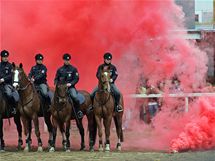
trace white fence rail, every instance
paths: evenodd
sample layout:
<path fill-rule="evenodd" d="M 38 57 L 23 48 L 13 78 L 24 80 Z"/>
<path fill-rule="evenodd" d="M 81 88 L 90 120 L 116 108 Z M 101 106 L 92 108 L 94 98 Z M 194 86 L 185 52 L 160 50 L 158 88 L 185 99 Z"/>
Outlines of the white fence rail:
<path fill-rule="evenodd" d="M 181 98 L 181 97 L 185 98 L 185 111 L 188 112 L 189 108 L 189 98 L 192 97 L 215 97 L 215 93 L 179 93 L 175 94 L 148 94 L 150 95 L 142 94 L 133 94 L 129 95 L 129 97 L 136 98 L 155 98 L 166 97 Z"/>
<path fill-rule="evenodd" d="M 142 94 L 132 94 L 128 95 L 128 97 L 140 99 L 143 98 L 143 99 L 150 98 L 156 98 L 165 97 L 180 98 L 184 98 L 185 100 L 185 111 L 188 112 L 189 108 L 189 98 L 192 97 L 215 97 L 215 93 L 178 93 L 176 94 L 148 94 L 150 95 Z M 44 122 L 44 131 L 46 132 L 48 131 L 47 128 L 46 124 Z"/>

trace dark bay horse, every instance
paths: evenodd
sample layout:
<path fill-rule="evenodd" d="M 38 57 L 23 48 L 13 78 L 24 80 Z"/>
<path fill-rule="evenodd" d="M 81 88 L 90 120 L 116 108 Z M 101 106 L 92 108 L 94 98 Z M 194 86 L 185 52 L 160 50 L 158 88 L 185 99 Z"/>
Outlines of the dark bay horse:
<path fill-rule="evenodd" d="M 76 119 L 75 120 L 81 136 L 81 147 L 80 151 L 85 149 L 84 132 L 84 128 L 82 122 L 82 118 L 78 119 L 76 115 L 73 102 L 70 99 L 68 95 L 68 88 L 65 83 L 61 84 L 57 84 L 56 87 L 54 95 L 54 99 L 52 101 L 51 114 L 52 112 L 52 121 L 54 129 L 54 139 L 53 146 L 50 150 L 50 152 L 56 151 L 55 150 L 55 143 L 57 128 L 58 125 L 62 135 L 62 140 L 63 147 L 65 151 L 70 151 L 70 138 L 69 140 L 70 134 L 70 120 Z M 94 117 L 93 112 L 89 111 L 90 107 L 92 107 L 92 103 L 91 100 L 90 95 L 88 92 L 84 91 L 77 91 L 79 92 L 84 96 L 85 100 L 80 106 L 80 108 L 84 115 L 86 115 L 88 120 L 89 138 L 89 147 L 93 147 L 95 143 L 96 131 L 94 128 L 93 124 L 95 124 L 95 120 Z M 65 128 L 65 123 L 66 125 L 66 131 Z"/>
<path fill-rule="evenodd" d="M 4 144 L 3 133 L 3 119 L 8 119 L 12 117 L 14 117 L 14 121 L 16 125 L 18 133 L 18 150 L 21 150 L 21 147 L 23 143 L 22 138 L 22 127 L 20 117 L 20 115 L 18 111 L 15 115 L 13 114 L 11 114 L 10 109 L 9 109 L 11 105 L 9 105 L 5 95 L 4 96 L 3 90 L 4 92 L 3 87 L 4 89 L 3 85 L 0 85 L 0 151 L 4 151 L 5 143 Z"/>
<path fill-rule="evenodd" d="M 121 141 L 122 143 L 124 139 L 123 137 L 122 124 L 122 120 L 123 112 L 118 113 L 114 111 L 115 101 L 113 96 L 111 92 L 110 77 L 110 70 L 108 69 L 102 69 L 101 74 L 100 72 L 101 78 L 99 79 L 98 90 L 94 98 L 93 102 L 93 106 L 96 122 L 98 127 L 99 143 L 99 151 L 103 151 L 102 131 L 102 126 L 101 119 L 103 119 L 103 124 L 105 128 L 105 136 L 106 140 L 105 145 L 105 151 L 110 151 L 110 138 L 109 140 L 110 134 L 110 129 L 112 118 L 113 116 L 117 134 L 118 137 L 117 150 L 121 151 Z M 121 95 L 120 101 L 120 105 L 124 108 L 124 105 L 123 98 Z"/>
<path fill-rule="evenodd" d="M 18 107 L 24 127 L 24 131 L 26 138 L 26 144 L 25 151 L 29 151 L 31 147 L 31 128 L 32 130 L 31 124 L 32 120 L 33 120 L 35 131 L 36 137 L 37 135 L 38 147 L 38 151 L 43 151 L 42 145 L 42 141 L 40 135 L 39 123 L 39 119 L 38 119 L 40 111 L 42 111 L 42 115 L 48 128 L 49 134 L 49 143 L 51 143 L 53 138 L 52 137 L 52 131 L 53 129 L 50 118 L 51 115 L 49 111 L 48 112 L 48 107 L 44 108 L 42 106 L 41 102 L 40 97 L 33 84 L 34 83 L 31 83 L 26 74 L 24 71 L 22 64 L 19 65 L 19 67 L 14 64 L 13 65 L 13 70 L 14 74 L 13 75 L 14 81 L 13 86 L 18 90 L 20 97 L 20 101 Z"/>

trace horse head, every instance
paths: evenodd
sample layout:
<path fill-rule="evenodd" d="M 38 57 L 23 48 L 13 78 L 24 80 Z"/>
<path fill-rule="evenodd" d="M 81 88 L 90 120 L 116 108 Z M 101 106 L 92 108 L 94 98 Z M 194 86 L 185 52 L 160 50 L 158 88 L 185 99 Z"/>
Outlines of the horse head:
<path fill-rule="evenodd" d="M 102 71 L 101 69 L 100 73 L 99 88 L 101 88 L 101 90 L 105 90 L 109 92 L 110 92 L 110 88 L 111 90 L 110 85 L 110 78 L 111 80 L 110 68 L 108 67 L 106 68 L 102 68 Z"/>
<path fill-rule="evenodd" d="M 56 86 L 56 96 L 58 100 L 58 103 L 63 104 L 65 104 L 66 103 L 68 99 L 68 94 L 67 96 L 68 91 L 68 87 L 67 87 L 66 83 L 58 83 Z"/>
<path fill-rule="evenodd" d="M 24 71 L 22 63 L 19 64 L 19 66 L 16 66 L 15 63 L 12 63 L 13 69 L 12 68 L 13 76 L 13 85 L 15 89 L 19 89 L 21 85 L 20 85 L 22 81 L 26 80 L 24 78 L 28 79 L 27 78 L 27 77 Z"/>

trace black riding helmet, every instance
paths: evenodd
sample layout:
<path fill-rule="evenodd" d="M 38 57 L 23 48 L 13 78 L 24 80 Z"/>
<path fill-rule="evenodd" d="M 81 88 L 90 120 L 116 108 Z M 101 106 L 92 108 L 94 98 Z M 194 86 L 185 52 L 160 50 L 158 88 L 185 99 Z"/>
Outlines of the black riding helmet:
<path fill-rule="evenodd" d="M 44 58 L 42 54 L 38 53 L 40 54 L 36 54 L 35 56 L 35 60 L 43 60 L 43 58 Z"/>
<path fill-rule="evenodd" d="M 71 59 L 71 55 L 67 53 L 66 52 L 63 56 L 63 60 L 70 60 Z"/>
<path fill-rule="evenodd" d="M 111 60 L 112 60 L 112 54 L 108 52 L 104 54 L 104 59 Z"/>
<path fill-rule="evenodd" d="M 2 50 L 1 53 L 1 57 L 8 57 L 9 56 L 9 52 L 6 50 Z"/>

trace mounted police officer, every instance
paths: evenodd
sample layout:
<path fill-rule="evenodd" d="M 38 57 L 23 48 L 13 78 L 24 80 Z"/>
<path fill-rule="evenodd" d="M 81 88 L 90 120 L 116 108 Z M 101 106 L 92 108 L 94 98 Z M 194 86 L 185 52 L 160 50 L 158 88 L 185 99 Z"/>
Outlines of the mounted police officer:
<path fill-rule="evenodd" d="M 32 82 L 33 82 L 37 90 L 39 90 L 40 93 L 44 99 L 47 104 L 50 105 L 51 103 L 51 99 L 49 94 L 49 90 L 47 82 L 47 69 L 45 65 L 43 64 L 43 60 L 44 58 L 42 54 L 36 54 L 35 58 L 36 64 L 36 65 L 32 67 L 28 76 L 31 81 Z"/>
<path fill-rule="evenodd" d="M 9 52 L 5 50 L 2 50 L 1 53 L 0 73 L 0 86 L 2 86 L 8 100 L 8 101 L 12 107 L 11 112 L 12 114 L 16 114 L 16 108 L 18 104 L 19 99 L 19 95 L 17 91 L 17 90 L 14 89 L 12 85 L 13 79 L 12 80 L 13 76 L 12 70 L 13 68 L 11 62 L 10 64 L 8 60 L 9 54 Z"/>
<path fill-rule="evenodd" d="M 67 83 L 68 91 L 70 98 L 73 100 L 75 109 L 77 116 L 79 119 L 83 117 L 83 114 L 81 110 L 80 109 L 80 103 L 77 97 L 78 94 L 76 89 L 75 86 L 78 83 L 79 79 L 79 74 L 76 68 L 70 64 L 71 55 L 67 53 L 63 55 L 64 65 L 58 69 L 55 78 L 55 84 L 65 82 Z"/>
<path fill-rule="evenodd" d="M 101 73 L 100 71 L 105 68 L 109 68 L 110 69 L 111 77 L 110 82 L 111 88 L 112 93 L 113 91 L 113 95 L 115 99 L 116 104 L 115 109 L 116 112 L 122 112 L 123 110 L 122 106 L 120 105 L 119 104 L 121 94 L 120 93 L 115 84 L 114 84 L 118 76 L 117 70 L 115 66 L 112 63 L 111 65 L 112 58 L 112 54 L 108 52 L 106 53 L 105 53 L 103 57 L 104 59 L 104 63 L 99 66 L 97 70 L 97 74 L 96 75 L 97 79 L 100 79 L 100 73 Z M 92 93 L 91 95 L 92 99 L 93 100 L 95 96 L 95 93 L 98 91 L 98 87 L 96 87 Z"/>

